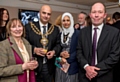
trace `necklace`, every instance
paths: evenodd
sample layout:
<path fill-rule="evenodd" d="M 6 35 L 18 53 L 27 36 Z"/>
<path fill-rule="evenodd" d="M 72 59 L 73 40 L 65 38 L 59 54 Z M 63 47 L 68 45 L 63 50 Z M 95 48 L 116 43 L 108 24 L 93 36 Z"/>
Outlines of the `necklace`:
<path fill-rule="evenodd" d="M 63 36 L 64 39 L 63 40 L 64 44 L 67 40 L 69 33 L 65 34 L 67 35 L 63 34 L 64 38 Z"/>
<path fill-rule="evenodd" d="M 54 28 L 54 25 L 51 25 L 51 26 L 45 34 L 41 34 L 43 33 L 31 22 L 30 23 L 31 27 L 33 31 L 37 34 L 42 36 L 42 40 L 41 38 L 40 42 L 43 46 L 43 48 L 45 48 L 49 41 L 48 40 L 46 37 L 53 32 Z"/>

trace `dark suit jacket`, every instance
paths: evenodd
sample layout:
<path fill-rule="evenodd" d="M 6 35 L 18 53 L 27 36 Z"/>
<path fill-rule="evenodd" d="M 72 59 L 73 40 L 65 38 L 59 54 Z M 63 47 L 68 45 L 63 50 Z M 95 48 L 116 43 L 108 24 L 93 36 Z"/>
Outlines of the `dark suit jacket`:
<path fill-rule="evenodd" d="M 55 50 L 55 54 L 58 55 L 59 55 L 59 54 L 61 50 L 60 41 L 60 35 L 59 28 L 55 26 L 53 32 L 49 35 L 47 36 L 49 37 L 47 37 L 49 41 L 48 46 L 48 51 L 53 50 Z M 30 25 L 31 24 L 29 24 L 25 26 L 26 30 L 26 38 L 30 43 L 31 44 L 33 49 L 35 48 L 33 47 L 41 47 L 42 48 L 43 47 L 41 43 L 40 42 L 41 38 L 42 39 L 41 35 L 36 34 L 32 29 Z M 50 74 L 54 73 L 55 69 L 55 65 L 54 64 L 55 60 L 55 56 L 51 59 L 47 60 L 48 69 Z M 42 67 L 43 59 L 43 57 L 35 55 L 37 56 L 37 58 L 39 65 L 37 69 L 37 72 L 40 72 Z M 39 22 L 34 22 L 34 24 L 40 31 L 40 27 Z M 48 29 L 49 29 L 51 25 L 49 22 L 48 25 Z"/>
<path fill-rule="evenodd" d="M 97 47 L 97 57 L 98 65 L 97 63 L 96 67 L 100 68 L 100 71 L 98 71 L 98 74 L 96 78 L 97 80 L 97 82 L 113 82 L 113 66 L 117 63 L 119 59 L 120 49 L 119 34 L 119 30 L 113 27 L 106 25 L 104 25 L 98 42 Z M 80 82 L 91 82 L 86 78 L 85 73 L 84 66 L 87 64 L 91 65 L 92 53 L 92 27 L 88 27 L 83 29 L 80 31 L 80 34 L 78 43 L 77 52 L 77 56 L 80 67 L 81 67 L 79 76 Z"/>
<path fill-rule="evenodd" d="M 18 82 L 18 74 L 20 74 L 24 73 L 23 69 L 22 68 L 22 64 L 16 64 L 16 59 L 15 61 L 14 53 L 12 49 L 13 48 L 17 53 L 23 61 L 24 61 L 21 53 L 18 48 L 18 47 L 13 38 L 14 37 L 10 37 L 10 41 L 12 44 L 11 46 L 8 40 L 9 39 L 3 40 L 5 41 L 0 42 L 0 82 Z M 27 50 L 29 55 L 30 55 L 31 58 L 32 56 L 32 48 L 28 41 L 23 38 L 22 37 L 23 41 L 24 45 L 25 45 L 26 49 Z"/>
<path fill-rule="evenodd" d="M 119 20 L 113 24 L 111 25 L 119 29 L 120 31 L 120 20 Z"/>
<path fill-rule="evenodd" d="M 113 77 L 114 82 L 120 82 L 120 76 L 119 78 L 120 74 L 120 59 L 119 61 L 114 68 L 113 76 L 114 78 Z M 116 28 L 120 30 L 120 20 L 119 20 L 113 24 L 111 25 L 115 27 L 113 28 Z"/>

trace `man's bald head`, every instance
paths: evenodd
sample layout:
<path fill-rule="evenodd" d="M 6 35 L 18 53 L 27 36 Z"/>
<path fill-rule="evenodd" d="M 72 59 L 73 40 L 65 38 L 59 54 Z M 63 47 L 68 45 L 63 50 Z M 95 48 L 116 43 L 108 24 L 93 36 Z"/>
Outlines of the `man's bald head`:
<path fill-rule="evenodd" d="M 48 5 L 43 5 L 40 9 L 40 13 L 39 11 L 40 15 L 40 20 L 43 24 L 47 24 L 49 21 L 51 16 L 52 10 L 50 6 Z"/>
<path fill-rule="evenodd" d="M 52 10 L 50 6 L 48 5 L 43 5 L 40 9 L 40 11 L 45 9 L 49 9 L 52 13 Z"/>

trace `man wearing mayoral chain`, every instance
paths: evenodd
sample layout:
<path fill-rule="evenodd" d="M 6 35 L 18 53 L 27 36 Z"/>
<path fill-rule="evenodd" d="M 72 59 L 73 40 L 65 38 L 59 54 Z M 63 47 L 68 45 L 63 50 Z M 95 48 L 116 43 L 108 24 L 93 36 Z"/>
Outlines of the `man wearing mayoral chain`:
<path fill-rule="evenodd" d="M 36 70 L 36 78 L 37 82 L 42 82 L 40 81 L 47 82 L 52 82 L 54 76 L 55 68 L 54 62 L 57 55 L 59 55 L 60 51 L 61 51 L 60 40 L 60 35 L 59 28 L 49 23 L 49 22 L 51 15 L 52 10 L 51 9 L 49 5 L 43 5 L 40 9 L 39 14 L 40 12 L 40 20 L 37 22 L 35 22 L 31 23 L 31 21 L 28 25 L 24 26 L 26 27 L 26 38 L 30 43 L 32 46 L 33 52 L 35 57 L 37 57 L 37 60 L 39 64 L 38 68 Z"/>

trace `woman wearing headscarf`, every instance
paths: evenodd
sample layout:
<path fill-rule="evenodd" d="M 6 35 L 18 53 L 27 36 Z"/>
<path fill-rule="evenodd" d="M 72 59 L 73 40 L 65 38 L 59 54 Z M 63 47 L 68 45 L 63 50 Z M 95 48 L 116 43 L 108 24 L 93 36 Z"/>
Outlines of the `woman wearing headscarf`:
<path fill-rule="evenodd" d="M 76 57 L 76 49 L 78 38 L 79 31 L 74 29 L 74 23 L 73 16 L 69 13 L 67 12 L 63 14 L 62 17 L 61 22 L 62 20 L 62 28 L 63 30 L 61 34 L 61 45 L 63 48 L 61 54 L 60 52 L 60 57 L 59 57 L 61 60 L 60 59 L 61 65 L 67 63 L 70 65 L 67 71 L 68 72 L 65 72 L 60 68 L 57 67 L 56 70 L 56 75 L 55 82 L 78 82 L 78 63 Z"/>

